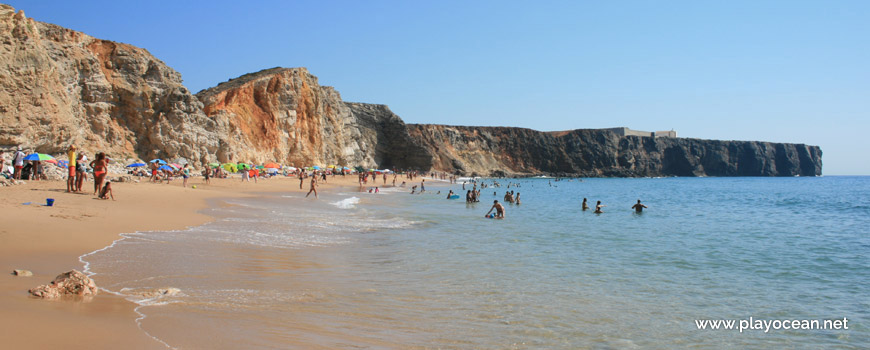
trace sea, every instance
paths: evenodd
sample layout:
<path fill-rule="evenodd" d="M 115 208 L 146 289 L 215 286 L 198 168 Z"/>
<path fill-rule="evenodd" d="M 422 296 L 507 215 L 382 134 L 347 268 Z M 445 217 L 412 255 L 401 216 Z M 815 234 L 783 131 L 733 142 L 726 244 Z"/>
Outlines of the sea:
<path fill-rule="evenodd" d="M 110 246 L 80 257 L 101 288 L 136 302 L 140 329 L 168 348 L 189 349 L 827 349 L 870 349 L 870 177 L 825 176 L 776 178 L 585 178 L 477 179 L 482 188 L 480 203 L 464 202 L 472 179 L 462 179 L 456 184 L 429 179 L 424 194 L 412 194 L 409 187 L 387 187 L 374 194 L 354 187 L 322 193 L 318 200 L 297 193 L 261 193 L 257 197 L 216 200 L 206 212 L 215 221 L 185 230 L 128 233 Z M 494 199 L 502 202 L 506 191 L 519 192 L 522 204 L 505 204 L 505 219 L 484 218 Z M 601 214 L 581 210 L 582 199 L 605 205 Z M 814 320 L 841 329 L 800 329 Z M 638 199 L 648 207 L 640 214 L 631 209 Z M 446 199 L 449 190 L 462 194 L 459 200 Z M 706 322 L 722 321 L 720 329 L 711 329 Z M 727 320 L 735 321 L 733 330 L 724 328 Z"/>

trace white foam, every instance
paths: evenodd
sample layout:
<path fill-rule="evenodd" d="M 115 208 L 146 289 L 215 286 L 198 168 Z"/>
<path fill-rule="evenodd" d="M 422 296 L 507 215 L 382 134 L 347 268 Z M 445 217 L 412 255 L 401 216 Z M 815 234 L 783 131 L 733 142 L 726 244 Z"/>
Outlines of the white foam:
<path fill-rule="evenodd" d="M 357 197 L 350 197 L 344 199 L 337 202 L 331 203 L 333 205 L 341 209 L 351 209 L 355 208 L 355 205 L 359 203 L 360 199 Z"/>

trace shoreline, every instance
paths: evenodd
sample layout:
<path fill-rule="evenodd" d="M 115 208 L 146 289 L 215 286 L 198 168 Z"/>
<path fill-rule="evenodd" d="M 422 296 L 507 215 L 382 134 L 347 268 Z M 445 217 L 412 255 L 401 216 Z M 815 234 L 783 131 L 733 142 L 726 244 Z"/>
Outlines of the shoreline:
<path fill-rule="evenodd" d="M 0 205 L 0 266 L 7 272 L 0 280 L 0 308 L 7 311 L 0 319 L 0 335 L 5 337 L 4 345 L 14 348 L 62 346 L 71 349 L 115 348 L 150 349 L 166 349 L 166 345 L 139 328 L 137 320 L 142 315 L 135 311 L 140 305 L 105 290 L 89 301 L 51 301 L 30 297 L 26 290 L 51 281 L 58 274 L 74 269 L 83 271 L 86 265 L 82 258 L 92 253 L 109 247 L 124 238 L 121 234 L 142 231 L 160 231 L 184 229 L 201 225 L 216 219 L 201 212 L 212 204 L 230 198 L 255 196 L 261 192 L 307 192 L 307 183 L 299 190 L 296 177 L 282 177 L 242 183 L 240 178 L 215 179 L 207 186 L 202 177 L 194 177 L 187 186 L 198 185 L 197 189 L 183 188 L 179 179 L 168 185 L 147 183 L 147 177 L 141 183 L 113 183 L 117 201 L 99 200 L 89 194 L 65 193 L 65 181 L 28 181 L 24 184 L 0 189 L 6 199 Z M 318 186 L 318 190 L 330 192 L 339 187 L 358 188 L 356 176 L 338 176 Z M 32 277 L 11 276 L 12 269 L 25 269 L 34 272 Z M 45 198 L 55 198 L 54 207 L 44 206 Z M 99 275 L 93 278 L 100 287 Z M 73 344 L 68 339 L 77 339 Z"/>

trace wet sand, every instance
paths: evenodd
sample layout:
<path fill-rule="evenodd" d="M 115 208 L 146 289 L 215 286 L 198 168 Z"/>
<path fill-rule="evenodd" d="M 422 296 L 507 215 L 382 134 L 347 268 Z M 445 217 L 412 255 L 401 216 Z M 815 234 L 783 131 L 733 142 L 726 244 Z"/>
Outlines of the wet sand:
<path fill-rule="evenodd" d="M 0 278 L 0 334 L 4 348 L 44 348 L 62 346 L 67 349 L 164 349 L 164 345 L 145 334 L 136 324 L 135 304 L 108 293 L 102 293 L 89 301 L 51 301 L 30 297 L 26 290 L 51 281 L 58 274 L 74 269 L 81 271 L 84 267 L 77 257 L 111 244 L 121 233 L 149 230 L 175 230 L 208 222 L 211 218 L 197 212 L 207 207 L 209 199 L 249 196 L 253 193 L 279 191 L 308 192 L 308 179 L 300 191 L 298 178 L 279 177 L 257 182 L 241 182 L 239 178 L 213 179 L 209 186 L 200 178 L 192 178 L 188 185 L 197 185 L 197 189 L 183 188 L 181 180 L 173 180 L 170 185 L 148 183 L 147 178 L 141 183 L 113 183 L 116 201 L 96 199 L 88 190 L 83 194 L 65 193 L 65 181 L 28 181 L 23 185 L 0 188 L 0 271 L 4 271 Z M 357 186 L 357 176 L 332 177 L 317 190 L 327 192 L 338 186 Z M 33 277 L 18 277 L 11 274 L 13 269 L 25 269 L 33 272 Z M 56 199 L 53 207 L 44 206 L 47 197 Z M 86 183 L 83 187 L 93 189 L 93 183 Z M 100 285 L 99 276 L 95 276 L 95 282 Z"/>

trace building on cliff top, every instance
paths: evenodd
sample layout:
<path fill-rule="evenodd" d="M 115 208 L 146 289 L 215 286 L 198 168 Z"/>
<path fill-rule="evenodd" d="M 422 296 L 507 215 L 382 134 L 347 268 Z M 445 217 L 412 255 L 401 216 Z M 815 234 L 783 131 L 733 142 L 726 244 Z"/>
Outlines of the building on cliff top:
<path fill-rule="evenodd" d="M 611 131 L 622 137 L 627 136 L 652 137 L 667 137 L 676 138 L 677 134 L 675 130 L 665 131 L 657 131 L 653 132 L 633 130 L 626 127 L 618 127 L 614 128 L 605 128 L 599 130 Z"/>

